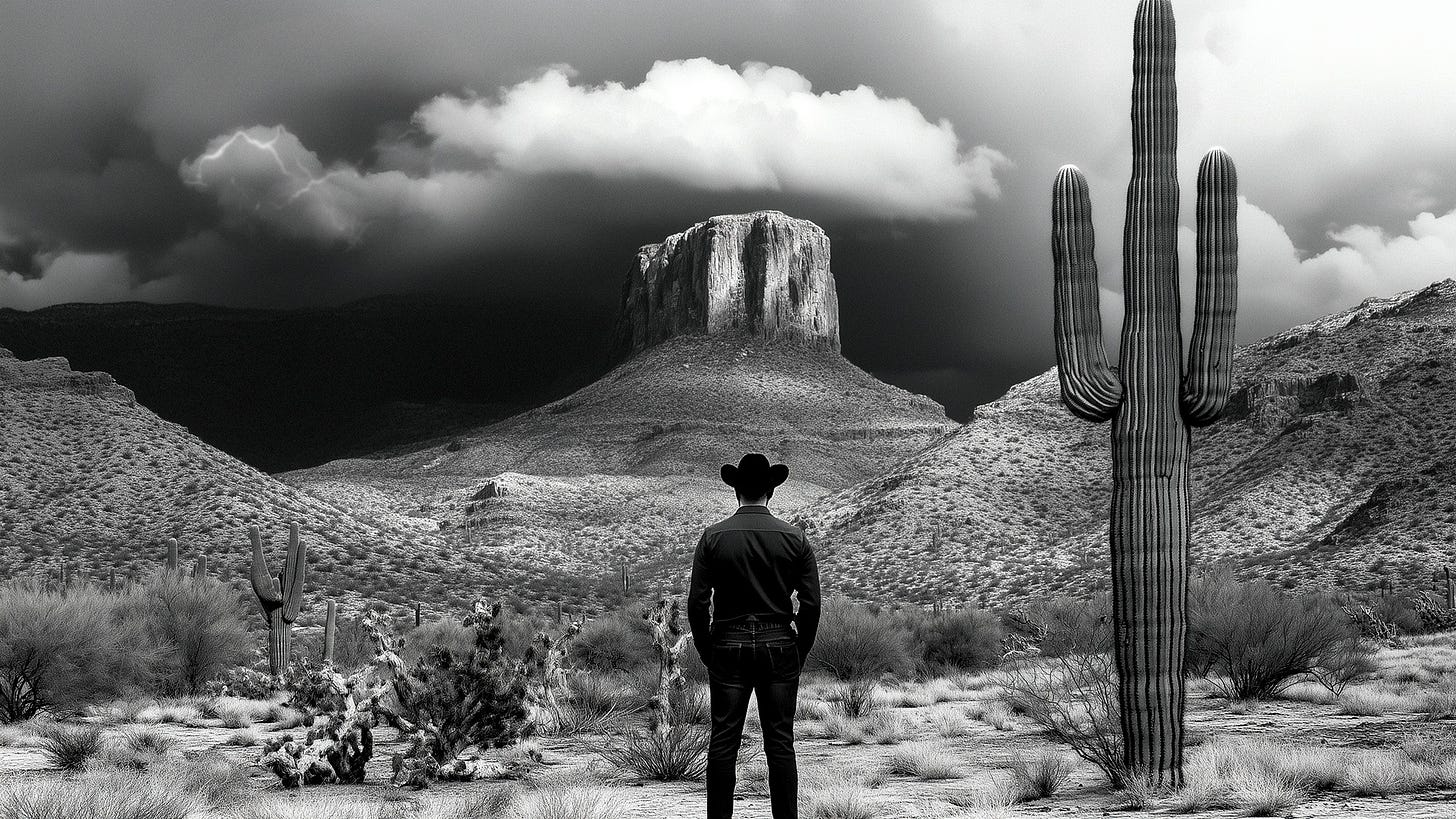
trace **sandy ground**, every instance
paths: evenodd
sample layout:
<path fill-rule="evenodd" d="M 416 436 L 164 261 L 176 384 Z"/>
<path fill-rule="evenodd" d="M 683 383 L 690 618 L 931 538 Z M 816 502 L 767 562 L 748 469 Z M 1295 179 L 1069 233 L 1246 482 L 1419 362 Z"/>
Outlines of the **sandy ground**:
<path fill-rule="evenodd" d="M 925 819 L 959 813 L 944 797 L 984 789 L 1009 778 L 1006 768 L 1015 756 L 1053 747 L 1025 722 L 1000 730 L 978 720 L 969 720 L 965 735 L 943 739 L 932 730 L 927 720 L 932 710 L 964 708 L 965 701 L 894 710 L 916 727 L 916 736 L 907 741 L 947 749 L 959 760 L 964 777 L 933 782 L 893 776 L 866 794 L 885 819 Z M 1456 722 L 1420 722 L 1413 712 L 1371 717 L 1340 715 L 1335 706 L 1285 701 L 1263 703 L 1252 713 L 1234 714 L 1224 699 L 1191 698 L 1188 722 L 1190 736 L 1258 738 L 1309 746 L 1360 748 L 1393 748 L 1415 733 L 1456 735 Z M 1456 790 L 1386 798 L 1351 798 L 1324 793 L 1282 815 L 1294 817 L 1364 817 L 1418 819 L 1456 816 Z M 1121 811 L 1090 763 L 1077 766 L 1068 785 L 1052 798 L 1016 806 L 1008 811 L 1014 816 L 1170 815 L 1170 810 Z M 327 799 L 378 805 L 389 790 L 389 756 L 398 746 L 392 729 L 380 729 L 367 784 L 360 786 L 321 786 L 301 793 L 281 791 L 271 776 L 255 768 L 251 779 L 261 800 Z M 623 816 L 638 818 L 689 819 L 704 816 L 704 791 L 702 782 L 670 783 L 631 783 L 611 789 L 624 806 Z M 860 767 L 880 768 L 891 753 L 904 745 L 852 745 L 815 736 L 815 721 L 800 721 L 797 748 L 801 778 Z M 175 739 L 179 751 L 205 751 L 242 764 L 253 763 L 259 749 L 224 745 L 233 729 L 159 724 L 151 727 Z M 8 786 L 57 778 L 40 751 L 29 747 L 0 747 L 0 777 Z M 547 771 L 560 771 L 587 764 L 595 758 L 579 738 L 541 738 Z M 741 819 L 770 819 L 767 796 L 742 795 L 734 814 Z M 468 793 L 485 787 L 481 783 L 441 784 L 430 790 L 431 797 Z M 1237 816 L 1237 811 L 1219 811 L 1192 816 Z M 266 736 L 273 726 L 258 723 L 253 729 Z M 746 741 L 759 741 L 752 724 Z"/>

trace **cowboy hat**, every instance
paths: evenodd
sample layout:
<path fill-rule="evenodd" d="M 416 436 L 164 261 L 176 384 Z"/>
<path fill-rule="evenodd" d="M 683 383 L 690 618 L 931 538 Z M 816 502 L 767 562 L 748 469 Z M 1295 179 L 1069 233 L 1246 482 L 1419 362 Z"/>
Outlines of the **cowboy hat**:
<path fill-rule="evenodd" d="M 748 453 L 743 456 L 738 465 L 724 464 L 720 471 L 723 482 L 749 497 L 761 496 L 786 481 L 788 474 L 788 467 L 784 464 L 775 464 L 771 466 L 767 457 L 760 453 Z"/>

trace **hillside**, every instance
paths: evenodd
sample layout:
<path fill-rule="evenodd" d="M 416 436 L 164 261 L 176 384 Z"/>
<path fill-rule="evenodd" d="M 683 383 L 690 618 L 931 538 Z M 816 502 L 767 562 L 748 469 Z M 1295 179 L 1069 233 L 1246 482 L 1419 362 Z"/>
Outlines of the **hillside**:
<path fill-rule="evenodd" d="M 1192 558 L 1195 566 L 1224 561 L 1242 575 L 1264 577 L 1294 589 L 1371 589 L 1387 578 L 1406 591 L 1426 590 L 1436 567 L 1456 560 L 1456 282 L 1448 280 L 1418 291 L 1376 300 L 1237 349 L 1233 397 L 1222 420 L 1194 434 Z M 1110 499 L 1109 428 L 1076 420 L 1060 404 L 1056 373 L 1051 371 L 1013 387 L 1003 398 L 977 408 L 973 420 L 945 440 L 881 475 L 815 501 L 800 520 L 823 550 L 826 585 L 865 598 L 994 602 L 1033 595 L 1074 591 L 1107 584 L 1107 512 Z"/>
<path fill-rule="evenodd" d="M 677 581 L 699 528 L 733 510 L 733 495 L 718 479 L 718 466 L 754 449 L 791 465 L 790 481 L 775 496 L 775 507 L 792 511 L 825 492 L 887 469 L 955 428 L 935 402 L 880 382 L 831 351 L 731 334 L 677 337 L 641 352 L 597 382 L 555 402 L 420 451 L 392 458 L 343 460 L 279 476 L 291 484 L 366 517 L 405 513 L 437 521 L 443 533 L 468 542 L 504 544 L 569 571 L 590 574 L 627 562 L 644 578 Z"/>
<path fill-rule="evenodd" d="M 105 577 L 112 568 L 122 576 L 149 571 L 164 558 L 166 538 L 178 537 L 187 560 L 206 552 L 211 565 L 224 575 L 243 577 L 248 564 L 246 526 L 257 522 L 271 541 L 281 545 L 288 521 L 297 521 L 310 545 L 310 600 L 325 591 L 348 598 L 356 595 L 400 602 L 459 589 L 460 572 L 451 566 L 440 539 L 420 528 L 419 522 L 403 516 L 356 517 L 309 493 L 283 483 L 198 440 L 183 427 L 164 420 L 136 402 L 132 392 L 104 373 L 74 373 L 63 358 L 22 361 L 0 348 L 0 495 L 0 576 L 46 572 L 65 566 L 93 577 Z M 470 579 L 499 587 L 519 581 L 525 570 L 505 555 L 471 568 Z"/>

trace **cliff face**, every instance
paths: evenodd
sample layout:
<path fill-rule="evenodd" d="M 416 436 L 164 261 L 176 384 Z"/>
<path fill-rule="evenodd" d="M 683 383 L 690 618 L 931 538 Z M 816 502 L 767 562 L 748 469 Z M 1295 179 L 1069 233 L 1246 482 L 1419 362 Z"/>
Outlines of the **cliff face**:
<path fill-rule="evenodd" d="M 773 210 L 713 217 L 657 244 L 642 247 L 630 267 L 624 287 L 618 353 L 628 355 L 679 335 L 745 332 L 771 340 L 788 340 L 838 352 L 840 348 L 837 298 L 830 268 L 829 239 L 817 225 Z"/>

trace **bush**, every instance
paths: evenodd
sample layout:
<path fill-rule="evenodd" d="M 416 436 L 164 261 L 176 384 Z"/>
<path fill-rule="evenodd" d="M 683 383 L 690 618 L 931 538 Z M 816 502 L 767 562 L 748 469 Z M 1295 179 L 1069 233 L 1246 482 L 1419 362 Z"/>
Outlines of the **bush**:
<path fill-rule="evenodd" d="M 160 653 L 147 636 L 142 623 L 121 617 L 120 598 L 85 584 L 58 590 L 47 589 L 35 581 L 21 580 L 0 585 L 0 723 L 26 719 L 43 710 L 62 713 L 79 711 L 84 706 L 116 697 L 128 689 L 149 685 Z"/>
<path fill-rule="evenodd" d="M 594 672 L 630 672 L 652 659 L 655 655 L 649 624 L 641 618 L 640 613 L 634 616 L 631 611 L 619 612 L 588 622 L 572 640 L 568 648 L 569 659 L 575 667 Z"/>
<path fill-rule="evenodd" d="M 248 661 L 257 649 L 256 641 L 246 626 L 242 600 L 233 588 L 213 577 L 191 577 L 162 571 L 155 574 L 144 584 L 130 588 L 120 599 L 120 617 L 141 622 L 152 642 L 161 650 L 157 683 L 162 694 L 193 694 L 228 669 Z"/>
<path fill-rule="evenodd" d="M 928 674 L 942 674 L 954 671 L 972 671 L 993 667 L 999 664 L 1005 632 L 998 618 L 989 612 L 975 609 L 957 609 L 938 614 L 911 616 L 910 625 L 922 669 Z"/>
<path fill-rule="evenodd" d="M 1008 613 L 1003 618 L 1011 633 L 1033 645 L 1041 656 L 1052 657 L 1089 651 L 1106 652 L 1112 650 L 1111 611 L 1110 594 L 1102 593 L 1090 599 L 1056 598 L 1034 604 L 1023 611 Z"/>
<path fill-rule="evenodd" d="M 50 764 L 61 770 L 70 772 L 82 770 L 90 759 L 100 753 L 103 745 L 101 730 L 91 726 L 82 727 L 54 725 L 45 728 L 41 733 L 41 738 L 38 745 Z"/>
<path fill-rule="evenodd" d="M 1303 675 L 1316 673 L 1322 660 L 1351 647 L 1352 626 L 1341 610 L 1326 599 L 1312 596 L 1301 598 L 1289 597 L 1264 581 L 1238 582 L 1227 571 L 1196 578 L 1190 585 L 1186 668 L 1195 673 L 1212 671 L 1228 677 L 1228 682 L 1217 684 L 1224 695 L 1237 699 L 1266 699 L 1275 696 Z"/>
<path fill-rule="evenodd" d="M 1102 649 L 1111 644 L 1111 622 L 1072 618 L 1063 622 L 1068 630 L 1054 634 L 1061 651 L 1051 659 L 1019 662 L 1008 665 L 1003 676 L 1003 698 L 1009 706 L 1046 732 L 1050 737 L 1067 745 L 1080 757 L 1099 768 L 1114 788 L 1121 789 L 1129 785 L 1129 773 L 1123 759 L 1124 740 L 1120 726 L 1116 671 L 1113 658 Z"/>
<path fill-rule="evenodd" d="M 698 779 L 705 774 L 710 733 L 705 729 L 695 725 L 672 725 L 665 731 L 635 731 L 616 744 L 597 749 L 597 753 L 609 762 L 644 778 L 662 781 L 672 781 Z"/>
<path fill-rule="evenodd" d="M 842 681 L 876 679 L 884 674 L 906 675 L 914 666 L 911 635 L 907 629 L 887 616 L 874 614 L 868 608 L 853 603 L 842 597 L 836 597 L 824 605 L 815 643 L 805 662 L 805 669 L 823 669 Z"/>
<path fill-rule="evenodd" d="M 441 647 L 458 656 L 469 654 L 473 649 L 475 638 L 474 630 L 464 625 L 459 620 L 438 619 L 426 621 L 405 634 L 403 647 L 399 654 L 407 665 L 412 665 L 429 654 L 432 648 Z"/>
<path fill-rule="evenodd" d="M 527 733 L 526 681 L 504 653 L 497 617 L 463 626 L 474 636 L 469 649 L 459 653 L 437 643 L 392 683 L 401 716 L 418 726 L 428 726 L 426 752 L 438 764 L 447 764 L 472 745 L 482 749 L 508 745 Z"/>
<path fill-rule="evenodd" d="M 267 673 L 247 668 L 234 668 L 226 671 L 205 685 L 204 692 L 211 696 L 229 696 L 242 699 L 261 700 L 269 699 L 279 692 L 278 681 Z"/>

